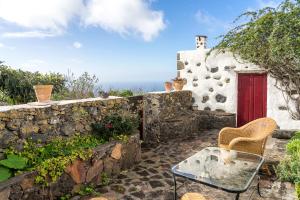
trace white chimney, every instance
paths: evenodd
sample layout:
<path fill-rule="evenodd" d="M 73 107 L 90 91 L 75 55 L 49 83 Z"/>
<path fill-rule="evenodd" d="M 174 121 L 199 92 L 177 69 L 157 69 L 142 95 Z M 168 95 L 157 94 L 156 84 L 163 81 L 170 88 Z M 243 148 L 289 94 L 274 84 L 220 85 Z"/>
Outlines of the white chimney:
<path fill-rule="evenodd" d="M 199 35 L 197 35 L 195 39 L 196 43 L 196 49 L 206 49 L 207 36 Z"/>

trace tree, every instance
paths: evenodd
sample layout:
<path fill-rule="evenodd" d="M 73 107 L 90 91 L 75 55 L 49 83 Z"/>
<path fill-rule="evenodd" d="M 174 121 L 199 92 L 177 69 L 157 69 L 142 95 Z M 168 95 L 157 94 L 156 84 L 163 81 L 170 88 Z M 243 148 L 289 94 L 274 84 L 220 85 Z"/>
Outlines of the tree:
<path fill-rule="evenodd" d="M 276 79 L 276 87 L 281 90 L 288 106 L 291 101 L 295 107 L 291 108 L 287 106 L 290 113 L 293 119 L 300 119 L 300 0 L 285 0 L 276 8 L 267 7 L 253 12 L 247 12 L 239 16 L 237 20 L 244 17 L 246 18 L 246 22 L 235 27 L 226 34 L 222 36 L 221 42 L 211 50 L 226 51 L 230 51 L 237 59 L 255 64 L 268 71 L 271 76 Z"/>

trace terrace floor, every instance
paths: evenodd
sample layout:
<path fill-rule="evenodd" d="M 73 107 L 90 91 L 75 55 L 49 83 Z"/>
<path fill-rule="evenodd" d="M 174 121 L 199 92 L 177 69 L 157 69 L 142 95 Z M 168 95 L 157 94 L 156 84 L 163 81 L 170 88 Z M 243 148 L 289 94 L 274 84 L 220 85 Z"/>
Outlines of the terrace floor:
<path fill-rule="evenodd" d="M 172 140 L 165 144 L 162 144 L 155 148 L 142 148 L 142 161 L 135 167 L 127 171 L 123 171 L 118 177 L 114 179 L 110 185 L 101 188 L 97 188 L 97 191 L 101 193 L 101 197 L 105 197 L 110 200 L 122 199 L 127 200 L 134 200 L 138 199 L 149 200 L 173 200 L 173 182 L 172 175 L 170 170 L 171 166 L 194 154 L 205 147 L 217 145 L 217 140 L 218 130 L 213 130 L 209 131 L 204 131 L 196 136 L 188 139 Z M 296 199 L 294 195 L 294 189 L 292 185 L 288 183 L 282 183 L 275 180 L 270 177 L 262 177 L 261 184 L 261 190 L 263 198 L 259 197 L 256 191 L 256 183 L 254 182 L 247 192 L 243 193 L 240 198 L 242 200 L 254 199 L 277 200 L 289 200 Z M 190 182 L 186 182 L 184 187 L 183 187 L 178 191 L 180 196 L 186 192 L 200 192 L 209 200 L 231 200 L 235 198 L 235 195 L 195 183 Z M 267 146 L 266 155 L 268 162 L 275 162 L 283 156 L 284 152 L 284 145 L 286 141 L 272 138 Z M 84 197 L 81 199 L 88 199 L 91 197 Z M 184 181 L 179 179 L 179 183 Z"/>

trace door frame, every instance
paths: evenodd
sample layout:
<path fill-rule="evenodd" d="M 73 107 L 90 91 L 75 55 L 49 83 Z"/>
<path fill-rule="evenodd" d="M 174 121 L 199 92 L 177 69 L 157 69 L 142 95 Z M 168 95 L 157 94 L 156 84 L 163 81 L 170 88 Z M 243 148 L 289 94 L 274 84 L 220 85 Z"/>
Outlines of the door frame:
<path fill-rule="evenodd" d="M 267 116 L 268 100 L 268 74 L 266 70 L 239 70 L 241 71 L 236 71 L 236 126 L 239 126 L 239 121 L 238 117 L 239 109 L 239 75 L 264 75 L 266 76 L 265 91 L 265 96 L 264 103 L 265 111 L 264 115 L 265 117 Z"/>

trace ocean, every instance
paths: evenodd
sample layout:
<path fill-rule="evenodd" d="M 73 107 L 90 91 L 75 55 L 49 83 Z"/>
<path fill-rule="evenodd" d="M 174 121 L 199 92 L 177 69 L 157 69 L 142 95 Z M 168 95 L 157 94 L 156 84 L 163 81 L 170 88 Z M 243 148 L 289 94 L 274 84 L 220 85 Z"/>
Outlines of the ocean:
<path fill-rule="evenodd" d="M 107 91 L 111 89 L 119 89 L 117 90 L 129 89 L 133 91 L 154 92 L 152 91 L 164 91 L 164 82 L 162 81 L 159 81 L 155 82 L 105 82 L 100 84 L 103 90 L 106 91 Z"/>

